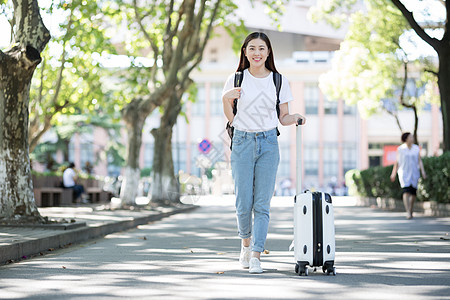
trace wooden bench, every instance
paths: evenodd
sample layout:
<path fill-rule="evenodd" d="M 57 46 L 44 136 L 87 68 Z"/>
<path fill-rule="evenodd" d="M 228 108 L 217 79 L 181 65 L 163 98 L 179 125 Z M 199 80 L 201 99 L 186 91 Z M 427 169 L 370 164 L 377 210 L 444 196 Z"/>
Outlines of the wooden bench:
<path fill-rule="evenodd" d="M 35 200 L 37 207 L 41 207 L 60 206 L 62 202 L 64 189 L 63 188 L 53 187 L 42 187 L 34 189 Z"/>
<path fill-rule="evenodd" d="M 35 200 L 38 207 L 59 206 L 70 206 L 74 205 L 74 189 L 61 187 L 61 177 L 57 176 L 33 176 L 33 180 Z M 87 194 L 91 203 L 104 203 L 110 201 L 112 194 L 102 189 L 102 182 L 94 179 L 80 179 L 80 184 L 84 186 L 86 195 Z"/>
<path fill-rule="evenodd" d="M 101 195 L 103 191 L 103 189 L 98 187 L 88 187 L 84 189 L 86 190 L 85 191 L 88 196 L 90 202 L 93 203 L 97 203 L 101 202 Z"/>

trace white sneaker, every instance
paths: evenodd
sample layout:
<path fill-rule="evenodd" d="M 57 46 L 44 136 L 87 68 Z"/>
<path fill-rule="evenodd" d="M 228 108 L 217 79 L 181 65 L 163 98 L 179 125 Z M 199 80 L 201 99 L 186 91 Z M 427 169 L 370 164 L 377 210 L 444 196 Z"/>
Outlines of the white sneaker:
<path fill-rule="evenodd" d="M 249 273 L 263 273 L 263 269 L 262 269 L 260 260 L 258 258 L 254 257 L 253 256 L 250 260 L 249 265 Z"/>
<path fill-rule="evenodd" d="M 249 263 L 251 256 L 252 253 L 251 248 L 250 246 L 246 247 L 242 246 L 239 261 L 240 263 L 243 268 L 249 268 Z"/>

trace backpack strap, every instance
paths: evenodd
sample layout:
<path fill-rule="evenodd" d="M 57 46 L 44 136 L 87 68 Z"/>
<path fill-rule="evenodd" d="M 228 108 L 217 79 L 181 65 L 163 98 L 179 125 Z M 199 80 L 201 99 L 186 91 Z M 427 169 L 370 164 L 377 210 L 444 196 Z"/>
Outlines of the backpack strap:
<path fill-rule="evenodd" d="M 280 116 L 280 109 L 279 104 L 280 106 L 280 101 L 279 97 L 282 84 L 282 77 L 280 73 L 273 72 L 273 78 L 274 84 L 276 88 L 276 93 L 277 97 L 276 108 L 278 119 Z"/>
<path fill-rule="evenodd" d="M 244 76 L 242 71 L 240 71 L 235 73 L 234 83 L 234 87 L 240 87 L 242 84 L 243 76 Z M 233 114 L 236 115 L 237 113 L 237 99 L 234 99 L 233 104 Z"/>
<path fill-rule="evenodd" d="M 273 78 L 274 84 L 276 88 L 277 101 L 276 102 L 276 109 L 278 120 L 280 116 L 280 101 L 279 97 L 282 84 L 282 77 L 280 73 L 273 72 Z M 281 135 L 280 134 L 280 133 L 277 126 L 277 136 Z"/>

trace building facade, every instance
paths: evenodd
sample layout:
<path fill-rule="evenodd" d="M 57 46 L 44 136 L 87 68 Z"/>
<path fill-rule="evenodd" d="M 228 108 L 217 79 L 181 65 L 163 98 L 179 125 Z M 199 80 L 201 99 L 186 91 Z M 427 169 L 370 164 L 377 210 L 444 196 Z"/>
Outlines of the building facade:
<path fill-rule="evenodd" d="M 307 117 L 306 125 L 302 126 L 303 136 L 302 146 L 303 176 L 303 184 L 306 189 L 322 189 L 332 186 L 343 187 L 345 171 L 356 168 L 360 169 L 383 164 L 384 158 L 389 146 L 400 144 L 400 133 L 394 118 L 387 114 L 376 115 L 366 120 L 361 119 L 356 106 L 347 106 L 344 100 L 330 101 L 318 88 L 319 77 L 330 69 L 334 51 L 339 50 L 339 45 L 345 36 L 345 29 L 335 30 L 324 24 L 315 24 L 308 21 L 307 13 L 312 1 L 292 1 L 281 21 L 283 32 L 277 31 L 269 18 L 265 16 L 262 5 L 257 0 L 253 9 L 248 2 L 243 1 L 240 10 L 241 15 L 246 15 L 246 25 L 250 31 L 263 31 L 271 38 L 277 69 L 288 79 L 294 98 L 289 107 L 291 113 L 297 112 Z M 206 47 L 203 60 L 199 70 L 192 75 L 198 91 L 195 103 L 187 102 L 184 109 L 186 117 L 180 117 L 174 128 L 173 141 L 173 155 L 175 172 L 182 171 L 199 177 L 204 173 L 205 161 L 207 167 L 218 162 L 228 163 L 230 155 L 229 140 L 225 130 L 226 119 L 223 113 L 221 95 L 226 78 L 237 69 L 239 57 L 232 49 L 232 39 L 223 29 L 216 28 L 215 34 Z M 106 135 L 103 129 L 95 128 L 92 135 L 75 135 L 71 140 L 69 156 L 80 168 L 89 160 L 94 166 L 94 173 L 101 175 L 117 175 L 121 169 L 108 164 L 107 159 L 95 160 L 97 154 L 106 144 Z M 435 105 L 427 105 L 419 117 L 419 135 L 423 155 L 438 155 L 442 146 L 442 119 L 439 108 Z M 281 160 L 278 171 L 278 182 L 286 178 L 295 183 L 296 171 L 295 165 L 296 159 L 295 126 L 286 127 L 280 126 L 279 144 Z M 150 168 L 153 163 L 153 138 L 149 130 L 159 126 L 159 112 L 154 112 L 148 119 L 144 130 L 140 161 L 141 168 Z M 398 113 L 405 131 L 413 131 L 413 112 L 406 110 Z M 199 143 L 206 140 L 211 143 L 211 152 L 203 153 L 199 147 Z M 248 14 L 249 9 L 255 13 Z M 126 139 L 124 132 L 124 144 Z"/>

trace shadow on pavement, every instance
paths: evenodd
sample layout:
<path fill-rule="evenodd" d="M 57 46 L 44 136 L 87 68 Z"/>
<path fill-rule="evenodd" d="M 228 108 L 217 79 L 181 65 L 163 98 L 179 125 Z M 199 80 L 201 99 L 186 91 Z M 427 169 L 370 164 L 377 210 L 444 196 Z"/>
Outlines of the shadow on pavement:
<path fill-rule="evenodd" d="M 412 299 L 441 299 L 449 296 L 450 260 L 450 241 L 441 239 L 450 228 L 450 219 L 417 218 L 407 221 L 402 214 L 357 207 L 336 207 L 335 214 L 337 252 L 336 257 L 337 276 L 326 276 L 320 270 L 307 276 L 298 277 L 294 272 L 293 252 L 287 252 L 292 239 L 292 209 L 288 207 L 273 207 L 271 215 L 271 223 L 266 247 L 271 253 L 261 255 L 265 274 L 253 275 L 240 268 L 238 261 L 240 244 L 236 231 L 234 207 L 210 205 L 186 214 L 173 216 L 162 221 L 140 226 L 136 229 L 109 235 L 103 239 L 70 248 L 39 258 L 0 268 L 0 298 L 35 299 L 48 297 L 70 299 L 142 298 L 239 299 L 297 299 L 301 297 L 317 297 L 321 299 L 361 299 L 370 294 L 371 299 L 407 298 Z"/>

